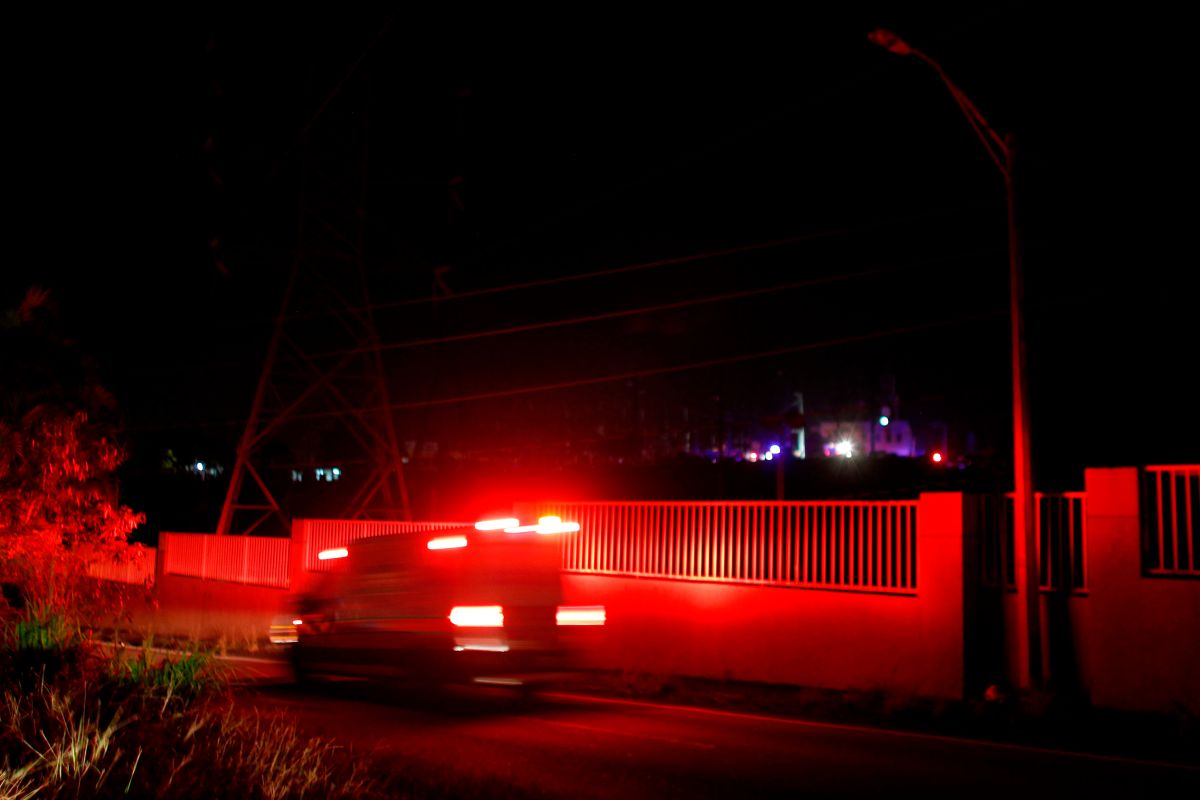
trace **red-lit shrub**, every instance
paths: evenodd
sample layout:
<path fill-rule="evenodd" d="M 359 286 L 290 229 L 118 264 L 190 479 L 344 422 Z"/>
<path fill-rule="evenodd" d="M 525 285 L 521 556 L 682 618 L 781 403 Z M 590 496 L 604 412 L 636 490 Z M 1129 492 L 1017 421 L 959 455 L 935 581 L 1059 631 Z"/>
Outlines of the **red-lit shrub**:
<path fill-rule="evenodd" d="M 0 578 L 5 584 L 6 607 L 18 603 L 34 603 L 72 612 L 105 600 L 101 583 L 86 579 L 89 564 L 139 557 L 140 551 L 127 545 L 128 536 L 144 517 L 119 503 L 114 473 L 125 457 L 112 416 L 113 398 L 98 382 L 86 362 L 75 355 L 69 341 L 54 333 L 53 326 L 36 311 L 47 303 L 47 294 L 32 289 L 19 310 L 5 316 L 0 338 L 0 372 L 4 377 L 4 388 L 0 392 Z"/>

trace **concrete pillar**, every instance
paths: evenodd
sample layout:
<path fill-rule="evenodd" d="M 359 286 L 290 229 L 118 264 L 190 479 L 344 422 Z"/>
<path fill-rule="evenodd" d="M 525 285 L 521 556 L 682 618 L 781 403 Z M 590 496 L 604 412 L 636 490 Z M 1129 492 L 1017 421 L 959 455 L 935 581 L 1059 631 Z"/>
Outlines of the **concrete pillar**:
<path fill-rule="evenodd" d="M 1200 581 L 1143 575 L 1142 562 L 1138 475 L 1137 468 L 1086 469 L 1087 513 L 1086 563 L 1088 590 L 1086 622 L 1089 628 L 1086 657 L 1092 684 L 1092 702 L 1099 706 L 1144 710 L 1169 711 L 1184 707 L 1194 714 L 1200 713 Z"/>
<path fill-rule="evenodd" d="M 307 547 L 309 520 L 296 519 L 292 521 L 289 549 L 289 590 L 293 595 L 303 592 L 307 586 L 309 576 L 305 566 L 305 558 Z"/>
<path fill-rule="evenodd" d="M 922 493 L 919 497 L 917 516 L 917 591 L 921 611 L 919 631 L 926 670 L 921 694 L 948 697 L 962 697 L 964 692 L 964 661 L 965 657 L 964 616 L 964 534 L 966 530 L 964 495 L 960 493 Z"/>

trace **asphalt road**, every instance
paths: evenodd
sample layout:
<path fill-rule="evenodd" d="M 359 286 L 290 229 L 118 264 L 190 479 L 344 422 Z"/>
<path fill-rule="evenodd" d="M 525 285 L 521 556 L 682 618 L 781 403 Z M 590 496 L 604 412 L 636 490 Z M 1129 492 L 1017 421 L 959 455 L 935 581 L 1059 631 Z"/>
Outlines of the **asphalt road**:
<path fill-rule="evenodd" d="M 239 673 L 258 682 L 244 694 L 244 701 L 262 710 L 282 711 L 308 733 L 331 738 L 386 761 L 423 764 L 435 774 L 464 775 L 513 787 L 517 793 L 574 798 L 899 797 L 961 796 L 1007 798 L 1091 796 L 1122 798 L 1200 797 L 1200 770 L 1150 762 L 781 718 L 544 692 L 527 704 L 505 690 L 467 688 L 442 692 L 419 689 L 390 690 L 364 683 L 337 683 L 312 690 L 295 687 L 273 667 L 248 661 L 238 664 Z"/>

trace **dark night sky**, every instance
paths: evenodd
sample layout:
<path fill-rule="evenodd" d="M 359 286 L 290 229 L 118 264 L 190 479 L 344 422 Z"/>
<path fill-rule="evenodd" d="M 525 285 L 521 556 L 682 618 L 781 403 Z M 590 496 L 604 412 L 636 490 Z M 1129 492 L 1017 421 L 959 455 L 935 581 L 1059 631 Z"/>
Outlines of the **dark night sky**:
<path fill-rule="evenodd" d="M 1018 136 L 1028 300 L 1035 456 L 1051 467 L 1196 461 L 1200 456 L 1193 405 L 1196 357 L 1190 226 L 1196 157 L 1184 115 L 1194 89 L 1184 68 L 1183 21 L 1148 4 L 1047 12 L 1040 3 L 1016 3 L 800 5 L 787 20 L 765 5 L 724 16 L 583 10 L 533 16 L 417 18 L 404 9 L 242 12 L 201 8 L 165 16 L 37 14 L 13 27 L 6 92 L 10 140 L 9 253 L 0 298 L 8 309 L 32 281 L 51 287 L 81 346 L 98 356 L 132 430 L 229 442 L 246 412 L 296 237 L 296 187 L 317 195 L 335 228 L 351 219 L 367 114 L 367 258 L 376 302 L 429 296 L 437 264 L 451 264 L 445 281 L 457 292 L 802 236 L 815 240 L 481 301 L 380 316 L 385 339 L 417 338 L 665 303 L 875 269 L 885 273 L 672 312 L 410 353 L 400 399 L 440 397 L 717 359 L 937 322 L 938 328 L 645 380 L 656 401 L 703 406 L 717 391 L 749 408 L 780 403 L 796 390 L 830 406 L 873 399 L 882 373 L 894 374 L 905 411 L 945 417 L 1007 443 L 1008 375 L 1004 184 L 947 91 L 927 65 L 886 53 L 865 40 L 872 27 L 890 27 L 937 59 L 998 130 Z M 480 417 L 477 403 L 401 418 L 407 435 L 421 438 L 420 426 Z M 446 181 L 461 173 L 463 212 L 448 226 Z"/>

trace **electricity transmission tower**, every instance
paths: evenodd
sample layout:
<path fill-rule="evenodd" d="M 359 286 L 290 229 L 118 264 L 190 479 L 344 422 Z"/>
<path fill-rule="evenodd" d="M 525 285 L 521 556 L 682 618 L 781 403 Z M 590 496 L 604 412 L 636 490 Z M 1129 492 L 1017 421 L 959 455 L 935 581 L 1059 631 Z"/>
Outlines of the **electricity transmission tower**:
<path fill-rule="evenodd" d="M 345 518 L 410 519 L 410 509 L 401 444 L 398 438 L 369 290 L 366 256 L 367 161 L 369 140 L 369 86 L 362 80 L 363 103 L 324 108 L 324 125 L 305 128 L 303 174 L 298 192 L 297 243 L 284 294 L 242 436 L 217 527 L 217 534 L 287 534 L 293 511 L 303 508 L 305 496 L 322 495 L 324 506 L 302 509 L 306 514 Z M 313 493 L 311 481 L 338 483 Z"/>

